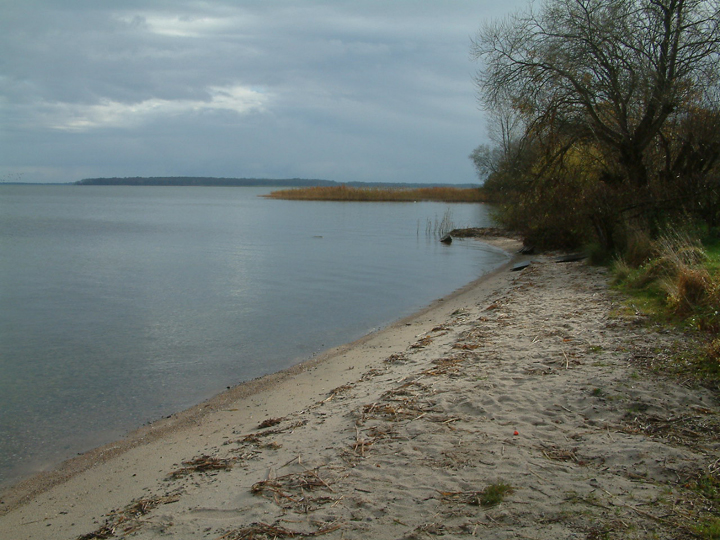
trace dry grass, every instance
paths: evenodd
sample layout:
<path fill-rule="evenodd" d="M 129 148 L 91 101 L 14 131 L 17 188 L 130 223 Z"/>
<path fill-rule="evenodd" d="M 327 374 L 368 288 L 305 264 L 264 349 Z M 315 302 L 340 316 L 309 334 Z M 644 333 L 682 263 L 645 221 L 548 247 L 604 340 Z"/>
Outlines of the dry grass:
<path fill-rule="evenodd" d="M 643 229 L 636 228 L 628 231 L 627 238 L 627 243 L 625 247 L 623 255 L 625 260 L 633 267 L 637 267 L 645 263 L 656 255 L 656 249 L 654 244 L 648 233 Z"/>
<path fill-rule="evenodd" d="M 637 267 L 634 261 L 626 258 L 616 261 L 614 268 L 616 281 L 625 283 L 632 289 L 645 289 L 650 292 L 655 288 L 668 312 L 683 317 L 687 317 L 703 309 L 717 310 L 720 303 L 720 280 L 708 270 L 708 257 L 699 240 L 681 232 L 670 232 L 655 240 L 650 247 L 642 250 L 644 254 L 652 251 L 652 256 Z"/>
<path fill-rule="evenodd" d="M 687 315 L 691 313 L 699 306 L 717 305 L 718 285 L 717 280 L 712 277 L 704 264 L 707 260 L 707 256 L 698 240 L 691 238 L 685 234 L 676 233 L 663 236 L 657 241 L 658 253 L 658 260 L 662 262 L 666 274 L 661 280 L 661 285 L 667 295 L 668 306 L 678 315 Z"/>
<path fill-rule="evenodd" d="M 264 196 L 271 198 L 293 200 L 351 201 L 384 202 L 404 202 L 427 201 L 450 202 L 487 202 L 487 198 L 479 189 L 473 188 L 435 187 L 409 189 L 403 188 L 359 188 L 343 185 L 339 186 L 297 188 L 274 191 Z"/>
<path fill-rule="evenodd" d="M 702 268 L 683 267 L 678 269 L 677 274 L 662 281 L 662 285 L 668 296 L 668 302 L 671 307 L 677 314 L 684 315 L 690 314 L 695 307 L 706 303 L 712 299 L 715 295 L 715 287 L 710 275 L 706 269 Z"/>

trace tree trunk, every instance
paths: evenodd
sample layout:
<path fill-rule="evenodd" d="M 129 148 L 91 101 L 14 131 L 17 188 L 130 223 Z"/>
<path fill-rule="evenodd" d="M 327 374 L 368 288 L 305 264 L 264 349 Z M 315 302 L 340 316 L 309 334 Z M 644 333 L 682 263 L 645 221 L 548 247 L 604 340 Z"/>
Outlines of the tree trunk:
<path fill-rule="evenodd" d="M 620 163 L 626 174 L 629 184 L 636 187 L 645 187 L 648 183 L 648 173 L 647 168 L 644 162 L 642 150 L 636 148 L 631 144 L 627 144 L 620 147 Z"/>

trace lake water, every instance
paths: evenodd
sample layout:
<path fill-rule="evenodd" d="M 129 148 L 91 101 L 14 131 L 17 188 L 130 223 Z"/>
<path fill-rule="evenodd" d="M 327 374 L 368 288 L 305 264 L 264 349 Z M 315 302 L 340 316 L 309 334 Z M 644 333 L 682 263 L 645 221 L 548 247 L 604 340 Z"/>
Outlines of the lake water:
<path fill-rule="evenodd" d="M 288 367 L 323 350 L 350 341 L 413 312 L 473 280 L 507 260 L 507 254 L 476 241 L 456 241 L 448 247 L 427 231 L 450 212 L 455 226 L 490 226 L 487 207 L 478 204 L 297 202 L 259 198 L 268 188 L 24 186 L 4 185 L 0 187 L 0 485 L 5 485 L 91 448 L 116 439 L 140 425 L 198 403 L 232 385 Z"/>

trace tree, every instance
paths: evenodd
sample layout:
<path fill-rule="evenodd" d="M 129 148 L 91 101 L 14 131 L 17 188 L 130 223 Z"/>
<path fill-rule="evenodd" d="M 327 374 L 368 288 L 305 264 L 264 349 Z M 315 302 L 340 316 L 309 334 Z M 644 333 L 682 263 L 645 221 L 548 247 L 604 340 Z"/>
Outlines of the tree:
<path fill-rule="evenodd" d="M 611 249 L 624 226 L 618 214 L 631 210 L 648 222 L 665 215 L 666 205 L 673 204 L 678 212 L 703 206 L 692 190 L 698 186 L 719 200 L 720 136 L 720 0 L 548 0 L 481 28 L 472 44 L 472 55 L 483 64 L 476 78 L 481 103 L 491 111 L 496 133 L 505 134 L 511 124 L 513 137 L 494 141 L 502 151 L 502 159 L 488 149 L 472 155 L 477 165 L 479 158 L 491 158 L 495 167 L 486 183 L 495 187 L 509 181 L 516 195 L 515 206 L 523 211 L 529 229 L 550 240 L 554 236 L 579 240 L 583 231 L 594 230 L 595 239 Z M 575 231 L 552 231 L 552 216 L 548 208 L 564 212 L 562 228 L 581 219 L 592 227 L 577 227 Z M 718 221 L 718 203 L 704 209 Z"/>
<path fill-rule="evenodd" d="M 623 180 L 639 186 L 647 185 L 649 176 L 645 155 L 670 115 L 681 113 L 702 94 L 709 96 L 708 90 L 716 88 L 720 77 L 720 2 L 716 0 L 548 0 L 537 12 L 533 9 L 484 27 L 473 42 L 472 54 L 485 64 L 476 79 L 484 104 L 493 109 L 511 106 L 526 115 L 528 129 L 561 130 L 574 139 L 589 139 L 613 153 L 624 174 Z"/>

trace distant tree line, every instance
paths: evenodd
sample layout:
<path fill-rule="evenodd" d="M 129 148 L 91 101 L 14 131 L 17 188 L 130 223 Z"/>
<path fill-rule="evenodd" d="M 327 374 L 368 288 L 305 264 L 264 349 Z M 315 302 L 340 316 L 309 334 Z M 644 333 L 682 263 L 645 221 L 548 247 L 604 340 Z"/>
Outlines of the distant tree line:
<path fill-rule="evenodd" d="M 347 186 L 361 188 L 372 187 L 395 188 L 421 188 L 438 187 L 477 188 L 477 184 L 403 183 L 359 182 L 349 182 L 345 183 L 329 180 L 293 178 L 289 179 L 243 178 L 189 177 L 128 177 L 120 178 L 114 177 L 112 178 L 90 178 L 77 181 L 74 185 L 97 186 L 182 186 L 247 187 L 320 187 Z"/>
<path fill-rule="evenodd" d="M 191 177 L 190 177 L 127 177 L 123 178 L 91 178 L 78 181 L 76 185 L 88 185 L 101 186 L 114 185 L 137 186 L 216 186 L 238 187 L 261 186 L 325 186 L 336 185 L 337 182 L 326 180 L 292 178 L 294 179 L 274 179 L 240 178 Z"/>
<path fill-rule="evenodd" d="M 539 245 L 571 247 L 594 241 L 608 250 L 622 250 L 637 229 L 651 234 L 687 220 L 708 227 L 720 227 L 720 0 L 545 0 L 509 17 L 482 27 L 473 41 L 471 54 L 482 64 L 476 78 L 480 100 L 489 113 L 492 145 L 478 147 L 470 156 L 484 181 L 483 189 L 500 203 L 499 218 L 504 224 L 522 232 L 530 242 Z"/>

